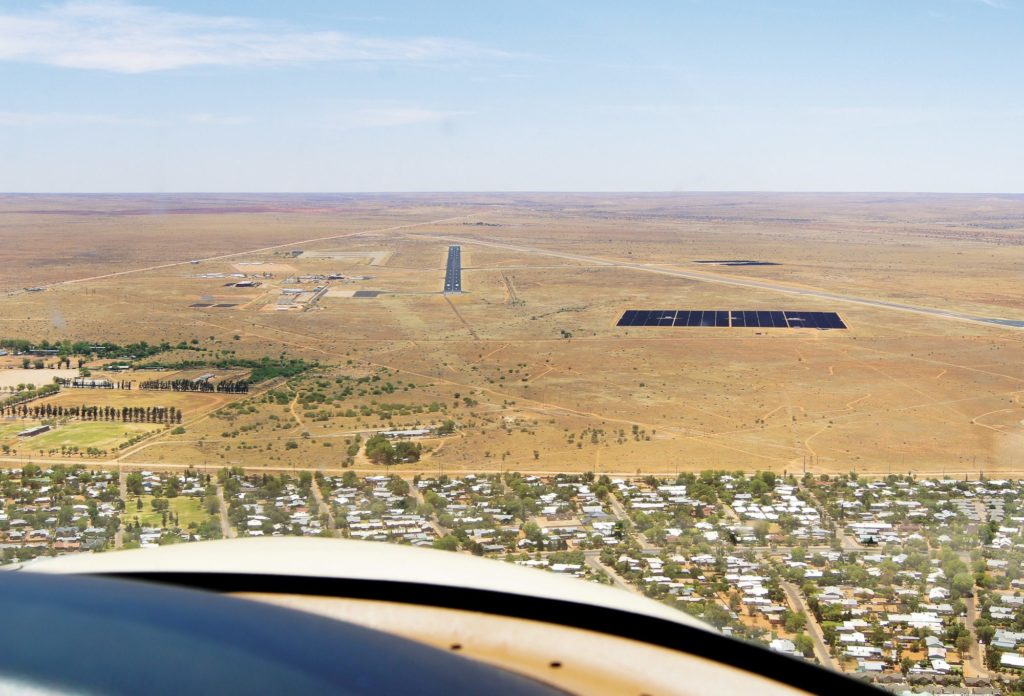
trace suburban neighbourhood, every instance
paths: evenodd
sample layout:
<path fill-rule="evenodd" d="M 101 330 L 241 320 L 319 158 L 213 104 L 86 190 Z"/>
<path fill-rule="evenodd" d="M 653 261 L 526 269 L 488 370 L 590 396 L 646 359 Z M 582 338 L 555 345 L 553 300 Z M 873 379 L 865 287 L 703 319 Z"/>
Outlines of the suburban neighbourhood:
<path fill-rule="evenodd" d="M 335 537 L 421 546 L 480 555 L 640 593 L 696 616 L 725 633 L 852 674 L 898 692 L 992 693 L 1016 683 L 1024 664 L 1024 513 L 1018 509 L 1021 483 L 1007 480 L 916 479 L 908 475 L 866 480 L 855 475 L 790 476 L 709 471 L 672 477 L 611 478 L 588 473 L 541 476 L 515 473 L 447 476 L 303 472 L 289 474 L 248 472 L 237 467 L 173 473 L 141 470 L 95 471 L 83 466 L 26 467 L 0 471 L 0 542 L 3 564 L 27 563 L 40 556 L 151 547 L 221 538 L 294 535 Z"/>

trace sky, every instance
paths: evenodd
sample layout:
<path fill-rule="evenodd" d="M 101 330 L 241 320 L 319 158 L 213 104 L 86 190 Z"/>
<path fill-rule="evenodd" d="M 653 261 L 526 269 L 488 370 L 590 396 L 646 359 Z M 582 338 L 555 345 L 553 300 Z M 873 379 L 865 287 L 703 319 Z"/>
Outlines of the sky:
<path fill-rule="evenodd" d="M 673 0 L 658 2 L 516 0 L 512 2 L 277 0 L 140 2 L 109 0 L 38 1 L 0 0 L 0 192 L 736 191 L 873 191 L 1024 192 L 1024 0 Z"/>

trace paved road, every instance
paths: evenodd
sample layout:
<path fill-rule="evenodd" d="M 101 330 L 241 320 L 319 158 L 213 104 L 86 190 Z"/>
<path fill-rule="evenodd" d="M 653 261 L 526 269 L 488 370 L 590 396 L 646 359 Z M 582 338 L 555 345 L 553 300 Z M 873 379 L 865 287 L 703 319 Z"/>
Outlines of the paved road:
<path fill-rule="evenodd" d="M 600 561 L 600 552 L 591 550 L 584 553 L 585 562 L 593 569 L 604 573 L 610 578 L 616 587 L 638 594 L 643 594 L 636 586 L 630 583 L 617 573 L 614 568 L 607 566 Z"/>
<path fill-rule="evenodd" d="M 414 236 L 468 244 L 472 244 L 547 256 L 591 264 L 622 268 L 704 282 L 722 284 L 873 307 L 926 315 L 946 319 L 991 325 L 1017 329 L 1024 328 L 1024 320 L 977 316 L 966 313 L 930 307 L 921 307 L 895 302 L 858 297 L 811 288 L 788 285 L 776 282 L 728 276 L 694 270 L 680 270 L 653 264 L 613 260 L 519 245 L 449 236 L 423 234 Z"/>
<path fill-rule="evenodd" d="M 614 515 L 618 520 L 623 521 L 629 520 L 628 513 L 617 498 L 614 493 L 609 495 L 609 502 Z M 643 533 L 634 530 L 631 533 L 638 542 L 642 550 L 647 551 L 657 551 L 660 549 L 652 544 Z"/>
<path fill-rule="evenodd" d="M 814 645 L 814 653 L 819 663 L 823 666 L 830 667 L 837 671 L 841 671 L 840 665 L 834 660 L 830 654 L 819 625 L 814 615 L 810 610 L 796 586 L 787 582 L 780 582 L 792 610 L 806 616 L 808 633 L 811 637 Z"/>

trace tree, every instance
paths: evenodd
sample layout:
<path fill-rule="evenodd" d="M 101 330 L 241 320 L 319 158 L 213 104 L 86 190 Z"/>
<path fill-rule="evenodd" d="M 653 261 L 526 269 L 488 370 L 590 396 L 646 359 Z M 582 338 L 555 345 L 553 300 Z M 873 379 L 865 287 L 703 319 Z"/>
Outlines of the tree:
<path fill-rule="evenodd" d="M 712 601 L 708 601 L 703 614 L 704 620 L 719 630 L 728 623 L 731 617 L 727 609 L 726 609 L 716 602 Z"/>
<path fill-rule="evenodd" d="M 450 534 L 435 540 L 432 544 L 432 548 L 449 551 L 457 551 L 459 547 L 459 540 L 454 536 Z"/>
<path fill-rule="evenodd" d="M 900 661 L 900 669 L 903 675 L 905 676 L 909 673 L 910 669 L 914 666 L 915 662 L 912 658 L 908 656 L 903 656 Z"/>
<path fill-rule="evenodd" d="M 770 528 L 769 522 L 762 520 L 754 523 L 753 530 L 754 534 L 758 541 L 762 546 L 765 542 Z"/>
<path fill-rule="evenodd" d="M 141 472 L 132 472 L 127 475 L 126 480 L 126 486 L 128 493 L 138 496 L 142 495 L 144 491 L 143 484 L 143 478 Z"/>
<path fill-rule="evenodd" d="M 814 643 L 812 638 L 808 634 L 800 632 L 793 639 L 794 646 L 800 653 L 806 657 L 812 656 L 814 652 Z"/>
<path fill-rule="evenodd" d="M 978 619 L 975 623 L 975 632 L 979 641 L 988 644 L 993 638 L 995 633 L 995 629 L 986 619 Z"/>
<path fill-rule="evenodd" d="M 535 522 L 531 521 L 524 524 L 522 528 L 525 538 L 537 544 L 538 546 L 543 544 L 544 538 L 542 531 L 538 525 Z"/>
<path fill-rule="evenodd" d="M 954 597 L 958 598 L 965 596 L 970 596 L 973 590 L 974 584 L 974 578 L 968 571 L 963 571 L 955 574 L 952 579 L 951 583 L 951 587 Z"/>
<path fill-rule="evenodd" d="M 366 441 L 365 450 L 366 456 L 375 463 L 380 464 L 392 464 L 395 460 L 395 448 L 387 438 L 380 434 L 376 434 Z"/>
<path fill-rule="evenodd" d="M 393 462 L 417 462 L 420 458 L 422 450 L 422 445 L 406 441 L 398 442 L 394 447 Z"/>
<path fill-rule="evenodd" d="M 388 482 L 387 486 L 389 490 L 393 495 L 402 496 L 408 496 L 410 491 L 409 483 L 404 479 L 398 477 L 394 477 Z"/>
<path fill-rule="evenodd" d="M 787 632 L 792 633 L 797 633 L 802 632 L 806 624 L 806 616 L 803 614 L 798 612 L 786 611 L 784 624 Z"/>
<path fill-rule="evenodd" d="M 1001 661 L 1001 656 L 1003 653 L 999 650 L 991 646 L 988 646 L 985 654 L 985 661 L 988 668 L 994 670 L 1000 669 Z"/>

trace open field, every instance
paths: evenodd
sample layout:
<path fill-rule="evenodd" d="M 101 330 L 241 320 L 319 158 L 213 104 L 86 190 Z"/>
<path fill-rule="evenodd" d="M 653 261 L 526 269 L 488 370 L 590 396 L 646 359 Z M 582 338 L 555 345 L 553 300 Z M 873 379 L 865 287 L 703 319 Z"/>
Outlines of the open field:
<path fill-rule="evenodd" d="M 393 252 L 387 251 L 375 251 L 355 252 L 343 250 L 320 250 L 316 251 L 304 251 L 301 255 L 302 260 L 311 259 L 327 259 L 335 261 L 364 263 L 373 266 L 377 266 L 387 262 Z"/>
<path fill-rule="evenodd" d="M 157 390 L 79 389 L 66 389 L 42 402 L 66 407 L 75 406 L 109 406 L 119 409 L 125 406 L 134 407 L 174 407 L 182 410 L 184 420 L 201 413 L 206 413 L 232 400 L 230 395 L 214 393 L 180 392 Z"/>
<path fill-rule="evenodd" d="M 188 529 L 191 523 L 198 525 L 208 520 L 217 518 L 210 516 L 198 497 L 192 496 L 179 496 L 167 499 L 169 506 L 168 511 L 175 514 L 178 518 L 178 525 L 183 529 Z M 133 522 L 137 521 L 143 526 L 150 526 L 161 527 L 162 513 L 152 509 L 152 501 L 154 496 L 144 495 L 139 498 L 142 502 L 142 510 L 139 511 L 135 497 L 129 500 L 125 515 L 126 520 Z"/>
<path fill-rule="evenodd" d="M 70 422 L 57 426 L 54 430 L 29 438 L 15 438 L 16 432 L 39 424 L 38 422 L 22 421 L 15 428 L 11 428 L 9 423 L 0 427 L 0 441 L 23 453 L 43 451 L 65 447 L 77 447 L 83 451 L 87 448 L 107 449 L 112 448 L 135 435 L 158 430 L 163 426 L 150 424 L 107 422 Z"/>
<path fill-rule="evenodd" d="M 38 423 L 31 422 L 27 423 L 20 420 L 6 419 L 0 422 L 0 442 L 8 443 L 13 438 L 20 432 Z"/>
<path fill-rule="evenodd" d="M 78 376 L 78 370 L 60 369 L 27 369 L 16 368 L 0 370 L 0 391 L 11 390 L 21 384 L 31 384 L 38 387 L 53 383 L 54 377 L 69 378 Z"/>
<path fill-rule="evenodd" d="M 1024 330 L 965 318 L 1024 321 L 1020 270 L 1024 265 L 1024 197 L 1002 196 L 692 194 L 688 195 L 471 195 L 463 196 L 324 196 L 160 197 L 165 213 L 157 212 L 153 197 L 16 197 L 0 200 L 0 248 L 5 251 L 0 287 L 56 285 L 1 297 L 0 335 L 28 338 L 189 342 L 244 357 L 295 356 L 319 361 L 323 367 L 282 387 L 282 402 L 242 397 L 246 410 L 223 409 L 234 397 L 163 392 L 103 392 L 133 405 L 176 406 L 196 420 L 183 435 L 162 434 L 125 455 L 124 463 L 167 465 L 197 463 L 338 468 L 354 434 L 456 420 L 457 435 L 423 442 L 430 450 L 413 469 L 659 471 L 712 468 L 874 472 L 1024 472 Z M 836 310 L 849 330 L 616 327 L 624 309 Z M 284 264 L 300 275 L 367 272 L 369 280 L 318 280 L 328 291 L 300 311 L 261 311 L 276 304 L 284 277 L 278 272 L 255 290 L 227 288 L 223 278 L 197 278 L 195 273 L 255 273 Z M 464 295 L 441 296 L 448 244 L 461 244 Z M 334 380 L 377 376 L 400 387 L 393 393 L 346 393 Z M 778 265 L 722 266 L 695 262 L 730 259 L 768 261 Z M 204 295 L 237 305 L 229 309 L 191 308 Z M 322 391 L 330 400 L 306 409 L 299 394 Z M 63 393 L 55 399 L 91 402 L 97 391 Z M 71 223 L 91 231 L 70 243 L 63 229 Z M 34 235 L 47 241 L 31 250 L 24 238 Z M 66 248 L 59 265 L 41 263 Z M 376 297 L 352 296 L 358 291 L 380 291 Z"/>

